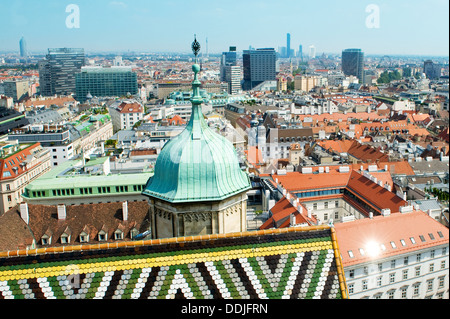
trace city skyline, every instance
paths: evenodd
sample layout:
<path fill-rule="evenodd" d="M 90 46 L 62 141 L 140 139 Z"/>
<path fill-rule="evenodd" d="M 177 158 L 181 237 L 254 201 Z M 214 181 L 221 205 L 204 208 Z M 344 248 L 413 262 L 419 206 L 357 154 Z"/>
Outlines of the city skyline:
<path fill-rule="evenodd" d="M 215 1 L 158 1 L 130 0 L 115 1 L 107 0 L 92 1 L 80 0 L 71 4 L 55 0 L 37 1 L 15 0 L 0 4 L 0 29 L 9 31 L 0 35 L 1 51 L 19 51 L 19 41 L 22 36 L 26 39 L 29 53 L 45 52 L 47 48 L 62 47 L 82 47 L 88 52 L 187 52 L 185 42 L 195 34 L 205 50 L 207 38 L 209 54 L 215 54 L 225 51 L 230 45 L 237 46 L 239 52 L 251 46 L 255 48 L 270 47 L 276 48 L 286 45 L 286 34 L 291 33 L 291 48 L 315 46 L 317 54 L 341 52 L 344 48 L 359 47 L 368 55 L 413 55 L 448 56 L 449 47 L 448 36 L 448 0 L 417 1 L 378 1 L 374 3 L 367 1 L 327 1 L 325 6 L 318 7 L 312 3 L 287 0 L 276 2 L 247 0 L 238 2 L 234 0 L 223 3 Z"/>

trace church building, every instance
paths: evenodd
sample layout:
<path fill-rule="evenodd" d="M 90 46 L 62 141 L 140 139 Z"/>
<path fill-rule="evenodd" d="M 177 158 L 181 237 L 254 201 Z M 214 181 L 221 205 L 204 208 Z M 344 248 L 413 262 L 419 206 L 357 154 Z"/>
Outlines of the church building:
<path fill-rule="evenodd" d="M 197 56 L 201 45 L 195 40 L 191 46 L 195 55 L 195 63 L 192 67 L 195 76 L 192 83 L 193 93 L 191 100 L 192 106 L 192 115 L 184 131 L 166 143 L 158 157 L 155 167 L 155 174 L 150 177 L 142 194 L 149 197 L 152 238 L 160 238 L 230 233 L 246 231 L 247 192 L 251 187 L 249 178 L 245 172 L 241 169 L 238 157 L 232 143 L 209 127 L 202 112 L 202 104 L 203 100 L 200 94 L 200 83 L 198 76 L 201 68 L 197 63 Z"/>

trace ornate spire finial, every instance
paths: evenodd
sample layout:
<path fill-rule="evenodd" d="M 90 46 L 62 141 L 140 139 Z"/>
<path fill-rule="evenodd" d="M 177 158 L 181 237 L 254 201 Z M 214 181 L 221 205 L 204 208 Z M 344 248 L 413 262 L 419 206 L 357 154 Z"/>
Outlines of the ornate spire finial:
<path fill-rule="evenodd" d="M 192 49 L 196 59 L 197 59 L 197 57 L 201 47 L 199 42 L 196 39 L 196 35 L 194 35 L 194 42 L 192 44 Z"/>

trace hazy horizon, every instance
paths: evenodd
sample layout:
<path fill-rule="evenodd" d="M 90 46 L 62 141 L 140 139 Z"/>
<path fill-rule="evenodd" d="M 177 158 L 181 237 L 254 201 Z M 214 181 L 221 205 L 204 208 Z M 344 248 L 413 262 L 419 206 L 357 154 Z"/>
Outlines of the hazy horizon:
<path fill-rule="evenodd" d="M 314 44 L 317 54 L 338 54 L 345 48 L 360 48 L 367 55 L 412 56 L 426 56 L 447 57 L 449 49 L 449 2 L 445 0 L 359 1 L 355 0 L 321 1 L 320 6 L 313 2 L 294 0 L 281 0 L 276 2 L 265 0 L 230 0 L 226 2 L 211 0 L 170 0 L 166 1 L 148 0 L 124 0 L 120 1 L 102 0 L 73 0 L 69 2 L 54 0 L 13 0 L 0 2 L 0 29 L 8 31 L 0 33 L 0 52 L 18 52 L 20 38 L 24 35 L 29 52 L 45 53 L 48 48 L 67 47 L 83 47 L 87 53 L 115 52 L 160 53 L 188 53 L 195 33 L 202 46 L 202 53 L 216 54 L 228 50 L 228 46 L 237 46 L 238 52 L 247 49 L 251 46 L 255 48 L 268 47 L 278 48 L 286 45 L 286 34 L 291 33 L 291 49 L 296 50 L 302 44 L 304 54 L 308 54 L 309 46 Z M 65 11 L 71 3 L 80 11 L 75 13 L 72 7 Z"/>

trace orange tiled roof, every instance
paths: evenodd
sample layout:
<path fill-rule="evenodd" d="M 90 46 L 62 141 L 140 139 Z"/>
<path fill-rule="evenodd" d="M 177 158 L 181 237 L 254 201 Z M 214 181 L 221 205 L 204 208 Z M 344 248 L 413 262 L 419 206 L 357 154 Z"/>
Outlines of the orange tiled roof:
<path fill-rule="evenodd" d="M 250 164 L 251 164 L 256 168 L 260 168 L 261 166 L 264 162 L 261 151 L 258 147 L 254 146 L 248 146 L 248 149 L 244 151 L 247 156 L 247 159 Z"/>
<path fill-rule="evenodd" d="M 339 172 L 338 167 L 329 166 L 329 173 L 309 174 L 304 174 L 300 172 L 287 172 L 286 175 L 278 175 L 276 174 L 272 175 L 273 180 L 278 180 L 278 183 L 282 185 L 282 187 L 292 192 L 305 190 L 312 189 L 345 187 L 347 184 L 350 177 L 350 172 L 344 173 Z M 319 167 L 312 167 L 313 172 L 318 172 Z"/>
<path fill-rule="evenodd" d="M 335 224 L 335 228 L 344 267 L 370 261 L 373 257 L 379 259 L 402 254 L 413 251 L 444 244 L 448 245 L 449 239 L 449 229 L 421 211 L 414 211 L 409 213 L 404 213 L 392 214 L 388 216 L 376 216 L 371 219 L 361 219 L 350 222 Z M 393 248 L 390 243 L 392 240 L 397 248 Z M 354 258 L 350 257 L 348 251 L 352 251 Z M 361 255 L 360 248 L 364 249 L 364 255 Z M 404 240 L 406 246 L 403 246 L 400 240 Z M 433 235 L 434 239 L 430 239 L 429 232 Z M 415 243 L 410 242 L 412 236 L 414 239 Z M 383 244 L 386 250 L 381 249 L 381 244 Z M 423 235 L 424 243 L 419 237 Z"/>
<path fill-rule="evenodd" d="M 393 214 L 394 213 L 399 212 L 400 207 L 408 204 L 408 202 L 404 200 L 392 192 L 372 181 L 364 176 L 353 170 L 350 177 L 346 188 L 351 191 L 355 195 L 359 195 L 360 199 L 365 202 L 372 207 L 381 211 L 381 209 L 389 208 Z"/>

